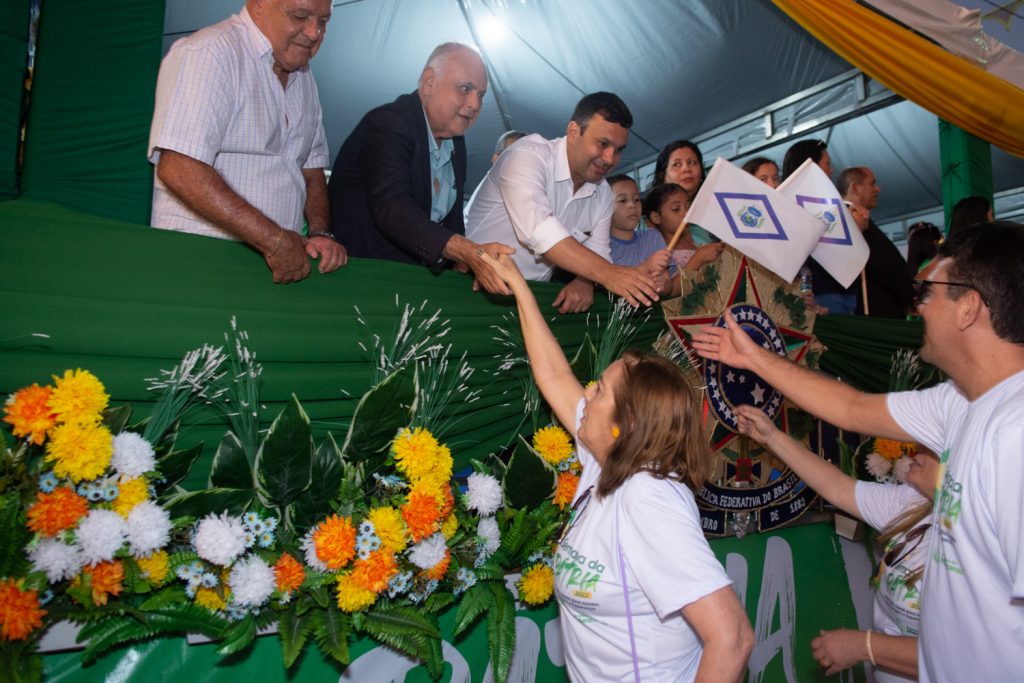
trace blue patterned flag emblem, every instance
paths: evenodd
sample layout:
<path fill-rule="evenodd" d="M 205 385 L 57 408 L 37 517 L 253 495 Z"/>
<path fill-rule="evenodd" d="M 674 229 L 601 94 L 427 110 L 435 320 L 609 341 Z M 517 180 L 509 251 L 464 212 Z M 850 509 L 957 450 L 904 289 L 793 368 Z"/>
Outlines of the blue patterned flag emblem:
<path fill-rule="evenodd" d="M 852 245 L 851 232 L 839 199 L 835 198 L 827 198 L 797 194 L 794 198 L 799 205 L 820 220 L 825 226 L 825 231 L 819 241 L 827 244 Z"/>
<path fill-rule="evenodd" d="M 727 192 L 715 192 L 714 194 L 734 236 L 741 239 L 766 239 L 787 241 L 788 238 L 767 196 L 763 194 L 754 194 Z"/>

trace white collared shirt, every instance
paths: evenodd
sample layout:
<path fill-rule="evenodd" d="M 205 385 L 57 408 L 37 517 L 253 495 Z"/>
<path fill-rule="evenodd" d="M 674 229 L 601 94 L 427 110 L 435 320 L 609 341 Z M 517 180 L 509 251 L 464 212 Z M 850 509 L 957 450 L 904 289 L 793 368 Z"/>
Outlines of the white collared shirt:
<path fill-rule="evenodd" d="M 610 263 L 610 225 L 613 208 L 611 188 L 602 180 L 599 184 L 585 183 L 574 193 L 568 162 L 565 136 L 550 141 L 534 133 L 520 140 L 503 152 L 474 193 L 466 210 L 467 237 L 477 243 L 499 242 L 517 249 L 513 257 L 526 280 L 548 281 L 555 267 L 542 256 L 555 245 L 570 236 Z"/>
<path fill-rule="evenodd" d="M 270 43 L 252 21 L 245 8 L 240 13 L 176 42 L 161 63 L 148 151 L 150 162 L 158 164 L 160 149 L 173 150 L 212 166 L 234 191 L 284 229 L 300 231 L 303 225 L 306 190 L 302 169 L 326 167 L 329 157 L 317 88 L 308 66 L 289 74 L 285 89 L 273 71 L 274 60 Z M 155 176 L 151 223 L 156 227 L 229 239 L 233 236 L 193 212 Z"/>

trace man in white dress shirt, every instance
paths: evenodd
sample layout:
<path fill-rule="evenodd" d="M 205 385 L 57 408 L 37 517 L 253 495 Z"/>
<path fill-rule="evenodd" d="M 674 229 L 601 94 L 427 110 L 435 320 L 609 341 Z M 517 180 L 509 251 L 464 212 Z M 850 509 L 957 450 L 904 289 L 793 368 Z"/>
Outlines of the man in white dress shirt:
<path fill-rule="evenodd" d="M 320 258 L 319 271 L 330 272 L 347 262 L 346 250 L 331 235 L 324 168 L 329 158 L 316 85 L 308 66 L 322 42 L 331 11 L 331 0 L 248 0 L 240 13 L 174 43 L 160 67 L 148 155 L 156 167 L 151 224 L 160 228 L 246 242 L 263 256 L 277 283 L 289 283 L 309 276 L 309 258 Z M 308 237 L 301 235 L 304 222 L 308 225 Z"/>
<path fill-rule="evenodd" d="M 626 105 L 615 94 L 600 92 L 587 95 L 576 106 L 565 137 L 548 140 L 537 134 L 524 137 L 501 154 L 471 198 L 466 214 L 467 238 L 477 243 L 501 242 L 516 249 L 513 259 L 527 280 L 549 281 L 556 266 L 577 276 L 563 288 L 552 304 L 562 313 L 586 311 L 592 306 L 595 282 L 635 305 L 648 305 L 657 300 L 659 268 L 613 266 L 610 257 L 610 225 L 612 214 L 612 193 L 603 177 L 615 167 L 628 140 L 632 117 Z M 667 268 L 667 251 L 660 272 Z"/>

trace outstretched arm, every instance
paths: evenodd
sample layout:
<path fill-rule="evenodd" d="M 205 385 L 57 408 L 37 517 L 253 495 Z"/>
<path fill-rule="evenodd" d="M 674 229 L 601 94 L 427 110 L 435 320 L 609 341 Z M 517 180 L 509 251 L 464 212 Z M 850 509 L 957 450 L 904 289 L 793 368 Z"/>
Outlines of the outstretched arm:
<path fill-rule="evenodd" d="M 829 462 L 820 458 L 791 437 L 777 429 L 761 409 L 749 405 L 743 405 L 736 408 L 739 431 L 762 444 L 786 463 L 807 485 L 826 499 L 831 504 L 856 517 L 861 518 L 856 502 L 855 492 L 856 482 L 853 478 L 846 475 Z"/>
<path fill-rule="evenodd" d="M 726 313 L 726 328 L 706 327 L 693 337 L 693 348 L 703 357 L 757 373 L 804 410 L 843 429 L 906 441 L 914 440 L 895 421 L 888 410 L 885 394 L 867 394 L 820 373 L 802 367 L 757 345 L 743 330 L 730 313 Z"/>
<path fill-rule="evenodd" d="M 525 280 L 508 254 L 500 253 L 496 259 L 488 252 L 482 250 L 477 256 L 492 268 L 506 283 L 515 297 L 527 353 L 533 375 L 541 392 L 559 421 L 574 433 L 576 407 L 583 396 L 583 387 L 576 378 L 562 349 L 545 321 L 534 296 Z"/>

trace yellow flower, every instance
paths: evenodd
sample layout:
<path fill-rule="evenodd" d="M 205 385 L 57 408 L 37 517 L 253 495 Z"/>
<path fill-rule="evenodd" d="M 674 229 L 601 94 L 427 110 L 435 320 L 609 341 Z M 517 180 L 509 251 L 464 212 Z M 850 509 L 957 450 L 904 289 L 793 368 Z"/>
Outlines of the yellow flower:
<path fill-rule="evenodd" d="M 48 403 L 49 407 L 57 415 L 58 422 L 100 422 L 103 410 L 107 407 L 109 399 L 101 382 L 88 371 L 78 369 L 73 371 L 68 369 L 62 378 L 54 377 L 55 385 Z"/>
<path fill-rule="evenodd" d="M 392 444 L 391 453 L 396 469 L 414 483 L 426 477 L 436 478 L 440 475 L 446 480 L 450 478 L 452 462 L 449 450 L 445 446 L 441 446 L 430 432 L 418 426 L 414 431 L 406 428 L 399 431 Z"/>
<path fill-rule="evenodd" d="M 455 514 L 451 513 L 442 525 L 441 530 L 446 539 L 451 539 L 458 527 L 458 521 Z"/>
<path fill-rule="evenodd" d="M 56 461 L 53 471 L 60 478 L 69 477 L 75 482 L 92 479 L 101 475 L 108 468 L 112 455 L 112 435 L 106 427 L 97 423 L 83 423 L 71 422 L 57 425 L 52 431 L 46 449 L 46 461 Z"/>
<path fill-rule="evenodd" d="M 161 585 L 169 573 L 169 558 L 167 552 L 163 550 L 158 550 L 147 557 L 141 558 L 136 558 L 136 562 L 145 578 L 154 585 Z"/>
<path fill-rule="evenodd" d="M 119 484 L 119 495 L 113 502 L 113 509 L 125 519 L 134 507 L 148 498 L 148 487 L 144 478 L 140 477 L 134 478 L 123 478 Z"/>
<path fill-rule="evenodd" d="M 12 425 L 12 432 L 15 437 L 26 438 L 35 445 L 42 445 L 47 431 L 56 424 L 56 416 L 48 405 L 51 394 L 51 387 L 40 387 L 37 383 L 16 392 L 7 399 L 4 409 L 5 414 L 4 421 Z"/>
<path fill-rule="evenodd" d="M 405 524 L 399 511 L 392 507 L 381 507 L 371 509 L 365 518 L 374 525 L 375 532 L 380 539 L 382 548 L 397 553 L 404 549 L 407 545 Z"/>
<path fill-rule="evenodd" d="M 376 594 L 359 585 L 350 572 L 339 576 L 337 580 L 337 600 L 338 606 L 341 610 L 349 613 L 361 610 L 373 604 L 376 599 Z"/>
<path fill-rule="evenodd" d="M 573 451 L 573 445 L 569 434 L 559 426 L 550 426 L 539 429 L 533 436 L 533 447 L 549 463 L 556 464 L 570 456 Z"/>
<path fill-rule="evenodd" d="M 537 605 L 547 601 L 552 596 L 554 579 L 552 569 L 545 564 L 537 564 L 524 572 L 518 584 L 520 598 L 528 604 Z"/>
<path fill-rule="evenodd" d="M 202 587 L 197 589 L 195 599 L 195 603 L 200 606 L 212 611 L 223 610 L 226 606 L 225 598 L 220 595 L 216 590 Z"/>

